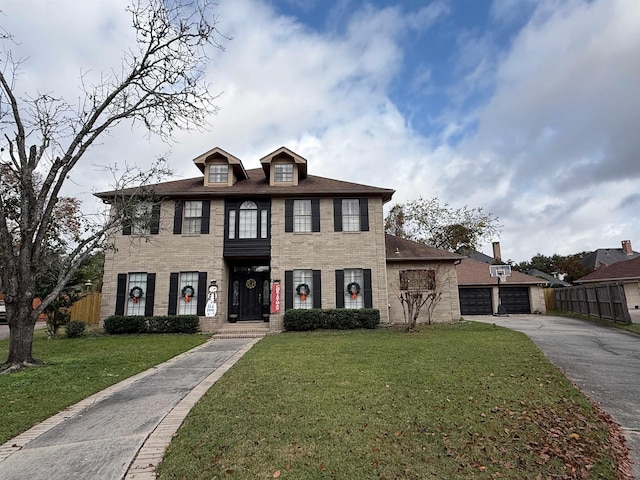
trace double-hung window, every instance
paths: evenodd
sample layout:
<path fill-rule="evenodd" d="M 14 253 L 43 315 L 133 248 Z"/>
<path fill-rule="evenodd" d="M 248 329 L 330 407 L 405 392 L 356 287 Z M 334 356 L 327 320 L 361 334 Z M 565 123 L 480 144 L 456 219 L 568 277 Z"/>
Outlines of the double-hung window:
<path fill-rule="evenodd" d="M 228 176 L 229 166 L 226 164 L 213 164 L 209 166 L 209 184 L 228 184 Z"/>
<path fill-rule="evenodd" d="M 201 233 L 202 215 L 202 201 L 185 201 L 184 206 L 183 233 L 188 234 L 197 234 Z"/>
<path fill-rule="evenodd" d="M 344 293 L 345 295 L 344 308 L 357 309 L 364 307 L 364 293 L 363 289 L 364 285 L 364 277 L 362 269 L 344 269 Z"/>
<path fill-rule="evenodd" d="M 346 232 L 356 232 L 360 231 L 360 204 L 359 199 L 342 199 L 342 229 Z"/>
<path fill-rule="evenodd" d="M 274 182 L 293 182 L 293 164 L 274 164 Z"/>
<path fill-rule="evenodd" d="M 309 309 L 313 308 L 313 271 L 309 269 L 310 270 L 293 270 L 293 280 L 292 284 L 293 292 L 293 309 Z"/>
<path fill-rule="evenodd" d="M 178 315 L 197 315 L 198 308 L 198 272 L 182 272 L 179 279 L 178 304 Z"/>
<path fill-rule="evenodd" d="M 294 228 L 294 232 L 302 233 L 304 232 L 312 232 L 312 213 L 311 200 L 294 200 L 293 212 L 294 220 L 293 224 Z"/>
<path fill-rule="evenodd" d="M 150 203 L 144 202 L 135 206 L 133 214 L 131 218 L 131 234 L 136 235 L 148 235 L 151 231 L 151 219 L 152 207 Z"/>
<path fill-rule="evenodd" d="M 129 273 L 128 286 L 129 290 L 128 295 L 126 311 L 126 315 L 133 316 L 145 316 L 145 310 L 147 290 L 147 273 Z"/>

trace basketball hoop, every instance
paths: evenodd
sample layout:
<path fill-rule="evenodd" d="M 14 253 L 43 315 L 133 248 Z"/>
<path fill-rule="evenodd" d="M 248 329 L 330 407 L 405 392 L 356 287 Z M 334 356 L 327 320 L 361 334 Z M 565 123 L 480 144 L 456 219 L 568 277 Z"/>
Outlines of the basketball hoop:
<path fill-rule="evenodd" d="M 508 277 L 511 276 L 511 265 L 489 265 L 489 273 L 492 278 L 498 278 L 499 283 L 506 282 Z"/>

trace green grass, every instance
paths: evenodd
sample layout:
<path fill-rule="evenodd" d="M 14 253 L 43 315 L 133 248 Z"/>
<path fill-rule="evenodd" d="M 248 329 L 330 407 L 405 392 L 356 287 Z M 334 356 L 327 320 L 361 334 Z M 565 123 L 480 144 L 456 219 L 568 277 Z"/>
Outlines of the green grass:
<path fill-rule="evenodd" d="M 554 316 L 558 316 L 583 320 L 600 325 L 625 330 L 634 333 L 640 334 L 640 324 L 636 323 L 626 324 L 618 322 L 604 320 L 594 317 L 577 313 L 559 310 L 548 310 L 545 315 Z"/>
<path fill-rule="evenodd" d="M 463 322 L 457 324 L 426 327 L 411 335 L 391 328 L 371 331 L 330 331 L 284 334 L 266 337 L 248 352 L 194 407 L 173 441 L 159 469 L 160 479 L 258 479 L 276 478 L 309 479 L 433 478 L 442 479 L 491 479 L 574 478 L 575 472 L 591 471 L 591 478 L 615 478 L 615 464 L 610 451 L 607 428 L 585 397 L 576 390 L 524 335 L 491 325 Z"/>
<path fill-rule="evenodd" d="M 90 334 L 81 338 L 69 339 L 63 337 L 49 340 L 43 331 L 36 331 L 33 348 L 34 357 L 45 362 L 44 366 L 25 369 L 9 375 L 0 375 L 0 444 L 63 409 L 111 385 L 169 359 L 206 341 L 208 337 L 204 335 L 131 335 L 113 336 Z M 8 340 L 0 340 L 0 357 L 6 360 L 8 349 Z"/>

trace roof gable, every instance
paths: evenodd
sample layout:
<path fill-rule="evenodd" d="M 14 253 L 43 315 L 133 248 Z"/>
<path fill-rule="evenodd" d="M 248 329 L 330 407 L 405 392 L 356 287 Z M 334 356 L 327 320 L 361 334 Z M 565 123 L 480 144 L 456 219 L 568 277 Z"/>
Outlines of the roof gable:
<path fill-rule="evenodd" d="M 292 160 L 296 166 L 298 171 L 298 179 L 303 179 L 307 177 L 307 160 L 294 152 L 283 146 L 260 159 L 260 162 L 264 171 L 266 178 L 270 178 L 270 173 L 271 163 L 275 160 L 286 158 Z"/>
<path fill-rule="evenodd" d="M 232 166 L 235 176 L 239 179 L 247 179 L 247 173 L 240 159 L 227 152 L 219 147 L 215 147 L 193 159 L 194 164 L 199 168 L 203 174 L 205 172 L 206 162 L 216 159 L 224 159 Z"/>

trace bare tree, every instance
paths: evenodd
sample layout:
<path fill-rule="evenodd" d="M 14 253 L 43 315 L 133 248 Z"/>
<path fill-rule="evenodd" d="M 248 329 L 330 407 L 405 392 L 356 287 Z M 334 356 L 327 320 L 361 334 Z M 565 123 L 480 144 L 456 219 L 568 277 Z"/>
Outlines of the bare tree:
<path fill-rule="evenodd" d="M 442 205 L 437 197 L 426 199 L 421 197 L 403 204 L 397 204 L 392 207 L 385 220 L 385 231 L 390 234 L 454 252 L 478 248 L 479 244 L 483 241 L 489 240 L 499 236 L 501 229 L 498 218 L 484 211 L 481 207 L 472 208 L 466 207 L 454 208 L 446 203 Z"/>
<path fill-rule="evenodd" d="M 428 324 L 432 324 L 434 312 L 442 297 L 444 289 L 448 286 L 448 276 L 447 269 L 440 265 L 436 265 L 434 268 L 422 269 L 403 270 L 399 272 L 399 290 L 395 293 L 402 305 L 405 322 L 407 323 L 407 331 L 414 331 L 420 314 L 423 308 L 426 310 Z"/>
<path fill-rule="evenodd" d="M 33 327 L 38 317 L 59 294 L 85 257 L 104 243 L 108 234 L 120 225 L 136 200 L 136 195 L 121 198 L 113 215 L 101 219 L 85 216 L 81 220 L 82 225 L 75 231 L 58 231 L 55 212 L 61 201 L 60 193 L 71 172 L 98 139 L 123 122 L 129 122 L 133 128 L 141 126 L 148 132 L 170 141 L 173 131 L 203 127 L 210 115 L 216 112 L 215 99 L 204 76 L 208 48 L 220 48 L 216 17 L 208 0 L 135 0 L 128 9 L 136 35 L 136 46 L 124 53 L 120 67 L 103 73 L 95 84 L 82 77 L 80 87 L 83 94 L 78 103 L 73 104 L 49 94 L 39 93 L 23 97 L 16 94 L 23 61 L 14 57 L 10 48 L 0 52 L 0 126 L 8 161 L 4 160 L 0 180 L 0 275 L 3 279 L 10 338 L 8 357 L 3 367 L 5 371 L 36 363 L 32 356 Z M 39 266 L 52 239 L 64 245 L 66 253 L 53 288 L 36 309 L 32 307 Z M 116 190 L 150 181 L 168 172 L 162 162 L 143 172 L 133 167 L 127 167 L 114 186 Z M 0 27 L 4 43 L 12 41 L 11 37 Z M 139 194 L 149 193 L 140 187 Z"/>

